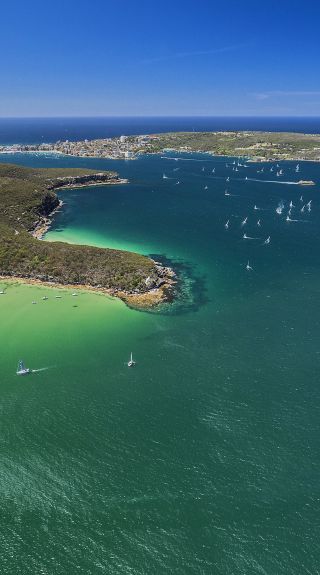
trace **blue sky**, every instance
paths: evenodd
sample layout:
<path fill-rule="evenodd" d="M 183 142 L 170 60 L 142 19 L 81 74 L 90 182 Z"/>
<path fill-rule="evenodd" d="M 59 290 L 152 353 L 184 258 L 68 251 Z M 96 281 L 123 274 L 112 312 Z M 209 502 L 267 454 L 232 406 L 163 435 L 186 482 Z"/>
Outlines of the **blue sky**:
<path fill-rule="evenodd" d="M 320 3 L 315 0 L 228 0 L 164 0 L 160 2 L 140 0 L 55 0 L 49 3 L 42 0 L 4 0 L 1 6 L 0 63 L 0 116 L 82 116 L 115 115 L 320 115 L 320 77 L 319 72 L 320 50 Z"/>

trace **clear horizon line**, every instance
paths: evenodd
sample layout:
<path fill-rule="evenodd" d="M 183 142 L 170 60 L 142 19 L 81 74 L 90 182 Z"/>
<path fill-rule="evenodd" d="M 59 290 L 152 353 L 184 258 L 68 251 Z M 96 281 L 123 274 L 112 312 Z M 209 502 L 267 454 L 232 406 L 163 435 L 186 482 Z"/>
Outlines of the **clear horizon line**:
<path fill-rule="evenodd" d="M 299 115 L 269 114 L 265 115 L 259 114 L 239 114 L 233 115 L 229 114 L 225 115 L 217 114 L 219 115 L 205 114 L 189 114 L 185 115 L 177 114 L 157 114 L 159 115 L 127 114 L 122 115 L 118 114 L 110 115 L 105 114 L 91 115 L 74 115 L 54 115 L 24 116 L 26 115 L 4 116 L 0 115 L 0 120 L 23 119 L 53 119 L 76 118 L 80 119 L 109 118 L 109 119 L 116 118 L 182 118 L 189 119 L 196 118 L 228 118 L 232 119 L 241 118 L 320 118 L 320 114 L 318 115 L 311 114 L 305 115 Z"/>

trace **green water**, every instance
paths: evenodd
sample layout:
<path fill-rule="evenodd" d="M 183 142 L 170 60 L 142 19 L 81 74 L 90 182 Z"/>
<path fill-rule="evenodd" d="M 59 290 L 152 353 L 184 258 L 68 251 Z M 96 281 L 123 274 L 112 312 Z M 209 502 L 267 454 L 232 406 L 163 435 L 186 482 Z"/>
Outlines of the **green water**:
<path fill-rule="evenodd" d="M 60 193 L 65 204 L 45 240 L 60 240 L 129 249 L 168 258 L 184 268 L 185 290 L 178 303 L 160 313 L 135 312 L 116 299 L 80 292 L 74 298 L 71 291 L 7 284 L 0 298 L 1 400 L 1 573 L 6 574 L 205 574 L 317 574 L 319 567 L 319 363 L 320 235 L 319 166 L 303 163 L 298 178 L 291 163 L 284 163 L 285 180 L 314 179 L 318 184 L 313 188 L 247 181 L 243 177 L 275 180 L 268 174 L 257 174 L 255 165 L 233 174 L 223 160 L 196 155 L 191 162 L 147 157 L 128 163 L 60 158 L 58 164 L 113 168 L 130 179 L 131 185 L 76 190 Z M 22 379 L 15 376 L 16 362 L 21 357 L 33 369 L 49 368 Z M 34 165 L 57 165 L 58 159 L 19 155 L 13 160 Z M 138 365 L 129 371 L 125 363 L 132 349 Z M 295 204 L 291 218 L 305 221 L 285 222 L 290 200 Z M 281 217 L 274 211 L 282 198 L 287 206 Z M 311 199 L 312 211 L 300 212 L 301 206 Z M 231 197 L 224 196 L 228 174 Z M 243 233 L 260 240 L 242 240 Z M 241 229 L 241 222 L 248 215 L 248 223 Z M 244 269 L 249 259 L 253 272 Z M 262 245 L 270 234 L 270 245 Z M 223 227 L 230 218 L 229 231 Z M 163 172 L 172 179 L 162 180 Z"/>

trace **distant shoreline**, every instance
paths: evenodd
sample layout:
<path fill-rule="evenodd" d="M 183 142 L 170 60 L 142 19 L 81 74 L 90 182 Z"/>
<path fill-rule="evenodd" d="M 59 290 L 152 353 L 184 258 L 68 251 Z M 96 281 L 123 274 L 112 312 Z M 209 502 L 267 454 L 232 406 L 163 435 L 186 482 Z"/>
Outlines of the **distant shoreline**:
<path fill-rule="evenodd" d="M 255 162 L 286 161 L 311 161 L 320 162 L 320 135 L 289 132 L 233 131 L 220 131 L 216 132 L 173 132 L 132 136 L 123 135 L 118 138 L 113 138 L 72 141 L 66 140 L 53 143 L 29 144 L 13 144 L 0 146 L 0 154 L 29 153 L 36 154 L 61 155 L 73 157 L 86 158 L 124 160 L 133 160 L 144 154 L 150 154 L 163 153 L 170 150 L 179 153 L 207 153 L 213 156 L 232 157 L 245 157 Z"/>

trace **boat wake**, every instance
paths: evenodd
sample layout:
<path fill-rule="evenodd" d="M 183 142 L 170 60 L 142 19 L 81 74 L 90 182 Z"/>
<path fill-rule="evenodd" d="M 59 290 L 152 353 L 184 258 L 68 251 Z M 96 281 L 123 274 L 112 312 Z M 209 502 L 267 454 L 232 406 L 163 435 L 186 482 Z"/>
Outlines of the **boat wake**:
<path fill-rule="evenodd" d="M 287 185 L 299 185 L 299 182 L 293 181 L 288 181 L 270 180 L 265 180 L 253 178 L 246 178 L 245 181 L 253 181 L 263 183 L 273 183 Z"/>
<path fill-rule="evenodd" d="M 37 369 L 33 369 L 32 368 L 31 373 L 36 373 L 48 370 L 53 368 L 57 366 L 47 366 L 42 368 Z"/>
<path fill-rule="evenodd" d="M 189 161 L 200 162 L 209 161 L 205 159 L 185 158 L 173 157 L 161 156 L 161 159 L 163 159 L 177 161 Z M 212 160 L 211 161 L 212 163 Z"/>

